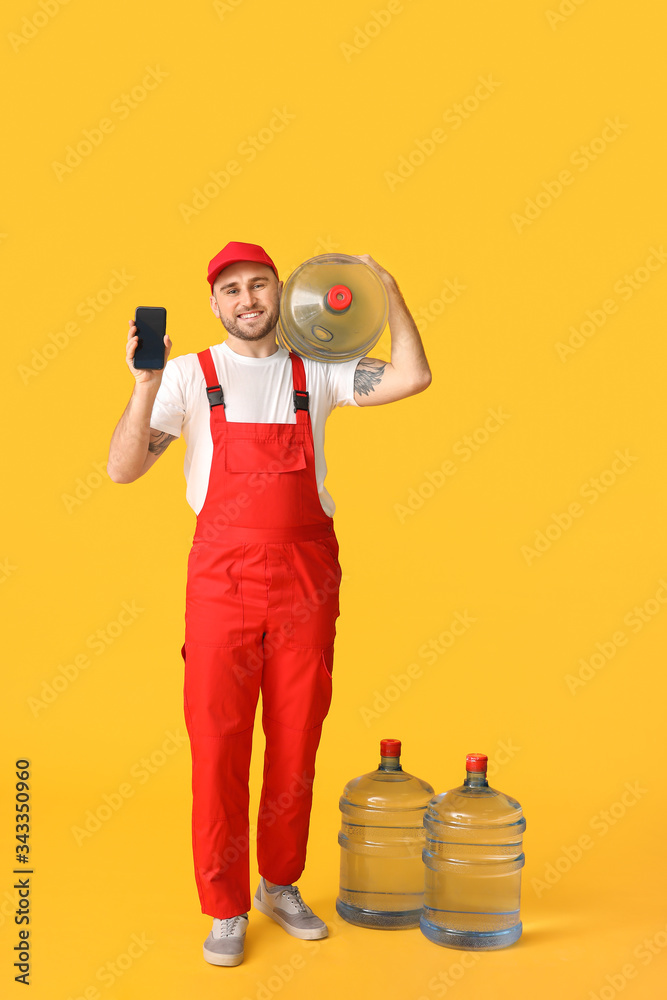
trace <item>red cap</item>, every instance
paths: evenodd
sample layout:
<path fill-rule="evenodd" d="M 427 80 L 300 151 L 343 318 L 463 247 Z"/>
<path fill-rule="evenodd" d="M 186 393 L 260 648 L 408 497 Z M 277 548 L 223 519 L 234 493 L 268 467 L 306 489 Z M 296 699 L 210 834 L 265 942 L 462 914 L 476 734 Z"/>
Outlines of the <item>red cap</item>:
<path fill-rule="evenodd" d="M 207 279 L 212 288 L 214 281 L 223 269 L 232 264 L 245 261 L 250 261 L 264 264 L 272 268 L 278 279 L 278 273 L 275 265 L 271 259 L 261 247 L 254 244 L 238 242 L 229 242 L 209 263 L 208 268 Z"/>
<path fill-rule="evenodd" d="M 466 770 L 470 772 L 486 772 L 487 768 L 488 757 L 483 754 L 477 754 L 473 753 L 466 756 Z"/>
<path fill-rule="evenodd" d="M 401 741 L 394 739 L 382 739 L 380 745 L 380 752 L 382 757 L 399 757 L 401 753 Z"/>

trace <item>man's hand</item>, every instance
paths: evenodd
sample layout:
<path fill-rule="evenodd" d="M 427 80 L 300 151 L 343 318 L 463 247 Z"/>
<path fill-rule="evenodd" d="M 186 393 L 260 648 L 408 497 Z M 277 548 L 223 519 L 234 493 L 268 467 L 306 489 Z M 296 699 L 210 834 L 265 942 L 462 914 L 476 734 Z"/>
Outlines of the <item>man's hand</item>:
<path fill-rule="evenodd" d="M 126 359 L 128 366 L 134 377 L 137 385 L 155 383 L 158 387 L 161 381 L 164 368 L 156 370 L 135 368 L 133 361 L 139 338 L 137 332 L 137 328 L 134 320 L 130 320 L 127 344 L 126 349 Z M 164 337 L 165 351 L 165 357 L 164 361 L 165 367 L 172 345 L 172 343 L 167 333 Z"/>
<path fill-rule="evenodd" d="M 137 328 L 134 320 L 130 320 L 126 349 L 126 361 L 135 381 L 131 398 L 112 435 L 107 470 L 111 479 L 118 483 L 131 483 L 144 474 L 165 450 L 174 436 L 149 426 L 154 402 L 161 384 L 164 369 L 154 370 L 135 368 L 133 360 L 138 342 Z M 165 333 L 165 367 L 172 345 L 170 339 Z"/>
<path fill-rule="evenodd" d="M 350 255 L 355 257 L 372 268 L 378 275 L 387 289 L 396 289 L 397 287 L 395 280 L 389 272 L 385 269 L 368 254 L 361 255 Z"/>
<path fill-rule="evenodd" d="M 431 383 L 431 374 L 418 330 L 393 276 L 368 254 L 353 255 L 374 270 L 386 289 L 389 309 L 388 318 L 391 341 L 391 362 L 385 362 L 377 358 L 367 357 L 360 359 L 354 377 L 354 397 L 359 406 L 382 404 L 395 401 L 423 391 Z"/>

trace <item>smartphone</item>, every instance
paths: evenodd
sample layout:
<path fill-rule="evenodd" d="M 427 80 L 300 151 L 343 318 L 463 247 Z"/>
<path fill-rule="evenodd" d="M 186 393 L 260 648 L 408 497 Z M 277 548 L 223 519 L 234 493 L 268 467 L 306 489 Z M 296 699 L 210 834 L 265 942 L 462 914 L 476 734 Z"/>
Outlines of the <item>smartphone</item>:
<path fill-rule="evenodd" d="M 133 361 L 135 369 L 145 369 L 158 370 L 164 368 L 165 345 L 164 338 L 166 331 L 166 309 L 162 307 L 137 307 L 135 311 L 135 323 L 139 340 L 135 352 Z"/>

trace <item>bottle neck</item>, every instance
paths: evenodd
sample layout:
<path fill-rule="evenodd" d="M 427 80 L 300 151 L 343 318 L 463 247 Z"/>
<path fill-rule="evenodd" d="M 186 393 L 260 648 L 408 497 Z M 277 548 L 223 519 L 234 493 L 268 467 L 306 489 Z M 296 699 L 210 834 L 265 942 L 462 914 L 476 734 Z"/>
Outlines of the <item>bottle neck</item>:
<path fill-rule="evenodd" d="M 486 772 L 474 771 L 476 772 L 466 771 L 466 778 L 464 784 L 467 787 L 488 787 Z"/>
<path fill-rule="evenodd" d="M 379 770 L 384 771 L 401 771 L 400 756 L 381 756 Z"/>

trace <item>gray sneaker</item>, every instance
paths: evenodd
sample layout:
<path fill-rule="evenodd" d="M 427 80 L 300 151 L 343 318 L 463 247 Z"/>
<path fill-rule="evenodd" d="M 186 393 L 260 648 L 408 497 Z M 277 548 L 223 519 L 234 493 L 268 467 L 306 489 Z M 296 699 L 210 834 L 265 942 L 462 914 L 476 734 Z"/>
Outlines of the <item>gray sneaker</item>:
<path fill-rule="evenodd" d="M 306 940 L 320 939 L 328 936 L 327 926 L 302 900 L 299 890 L 295 885 L 277 886 L 272 889 L 267 888 L 264 878 L 261 879 L 253 901 L 255 908 L 271 918 L 290 934 L 298 938 Z"/>
<path fill-rule="evenodd" d="M 235 966 L 243 962 L 245 933 L 248 925 L 248 913 L 224 919 L 214 918 L 212 929 L 203 946 L 204 959 L 209 963 L 220 966 Z"/>

